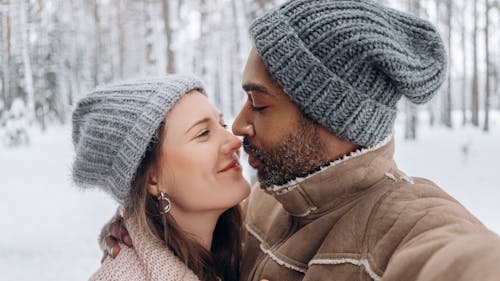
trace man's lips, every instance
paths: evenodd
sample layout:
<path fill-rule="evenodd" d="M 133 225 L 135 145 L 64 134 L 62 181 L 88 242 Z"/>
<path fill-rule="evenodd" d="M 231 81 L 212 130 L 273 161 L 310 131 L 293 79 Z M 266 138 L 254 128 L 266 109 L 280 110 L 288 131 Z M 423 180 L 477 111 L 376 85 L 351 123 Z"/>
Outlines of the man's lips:
<path fill-rule="evenodd" d="M 258 168 L 258 166 L 260 166 L 262 162 L 256 157 L 252 154 L 247 154 L 249 155 L 248 160 L 249 165 L 253 167 L 254 168 Z"/>
<path fill-rule="evenodd" d="M 236 160 L 234 160 L 232 161 L 221 170 L 220 169 L 219 173 L 225 172 L 231 169 L 236 168 L 240 169 L 241 168 L 238 161 Z"/>
<path fill-rule="evenodd" d="M 261 153 L 260 152 L 255 146 L 251 145 L 249 140 L 246 138 L 244 138 L 243 143 L 243 147 L 244 151 L 248 154 L 248 161 L 249 165 L 256 169 L 259 166 L 263 163 L 262 162 L 257 155 Z"/>

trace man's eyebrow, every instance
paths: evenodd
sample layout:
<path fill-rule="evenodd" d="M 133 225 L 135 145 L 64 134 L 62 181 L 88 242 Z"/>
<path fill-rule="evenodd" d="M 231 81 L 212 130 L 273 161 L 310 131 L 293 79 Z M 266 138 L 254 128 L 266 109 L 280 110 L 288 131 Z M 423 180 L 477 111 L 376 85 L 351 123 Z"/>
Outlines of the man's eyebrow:
<path fill-rule="evenodd" d="M 267 95 L 271 95 L 270 94 L 267 89 L 267 88 L 261 85 L 252 83 L 246 83 L 248 84 L 244 84 L 242 87 L 245 92 L 250 92 L 250 91 L 259 93 Z"/>

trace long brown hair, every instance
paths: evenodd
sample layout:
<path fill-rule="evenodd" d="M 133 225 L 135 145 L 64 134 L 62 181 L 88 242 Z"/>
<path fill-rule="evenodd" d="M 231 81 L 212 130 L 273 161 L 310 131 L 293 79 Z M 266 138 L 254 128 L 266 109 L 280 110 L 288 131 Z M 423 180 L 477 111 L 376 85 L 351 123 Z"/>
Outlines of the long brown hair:
<path fill-rule="evenodd" d="M 235 206 L 225 211 L 218 219 L 214 232 L 210 251 L 206 250 L 203 246 L 180 228 L 171 215 L 159 213 L 162 207 L 157 199 L 147 192 L 146 187 L 148 176 L 148 168 L 159 159 L 164 132 L 164 123 L 162 123 L 153 138 L 137 171 L 132 186 L 132 199 L 128 207 L 132 215 L 138 220 L 139 226 L 164 242 L 169 249 L 176 255 L 203 281 L 210 281 L 215 280 L 219 277 L 223 280 L 239 280 L 239 264 L 241 256 L 241 245 L 242 223 L 241 211 L 239 206 Z"/>

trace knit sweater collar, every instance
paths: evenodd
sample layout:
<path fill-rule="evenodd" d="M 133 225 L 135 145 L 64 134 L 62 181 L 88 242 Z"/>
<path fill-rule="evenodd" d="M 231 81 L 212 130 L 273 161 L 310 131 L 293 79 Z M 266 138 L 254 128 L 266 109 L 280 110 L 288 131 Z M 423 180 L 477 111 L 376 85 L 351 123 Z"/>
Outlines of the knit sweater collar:
<path fill-rule="evenodd" d="M 384 177 L 386 172 L 396 167 L 393 159 L 394 151 L 394 138 L 390 136 L 372 148 L 360 149 L 332 162 L 320 170 L 305 177 L 295 179 L 283 185 L 277 186 L 272 186 L 266 189 L 266 192 L 274 196 L 282 205 L 287 212 L 297 217 L 313 217 L 337 206 L 342 205 L 343 202 L 357 195 Z"/>
<path fill-rule="evenodd" d="M 179 280 L 194 281 L 199 280 L 193 272 L 159 239 L 141 228 L 135 218 L 131 217 L 125 221 L 126 226 L 134 245 L 134 249 L 138 259 L 144 268 L 147 274 L 147 280 L 158 281 Z"/>

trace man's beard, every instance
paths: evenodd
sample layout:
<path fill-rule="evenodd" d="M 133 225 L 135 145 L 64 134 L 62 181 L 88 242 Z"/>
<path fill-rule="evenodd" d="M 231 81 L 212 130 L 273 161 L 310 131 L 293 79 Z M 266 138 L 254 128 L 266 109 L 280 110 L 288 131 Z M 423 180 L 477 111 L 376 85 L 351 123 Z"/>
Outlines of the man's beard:
<path fill-rule="evenodd" d="M 319 138 L 317 125 L 307 119 L 302 118 L 296 128 L 288 135 L 283 138 L 276 146 L 269 148 L 264 147 L 260 148 L 251 145 L 246 137 L 244 138 L 243 145 L 245 151 L 262 162 L 258 169 L 257 174 L 261 188 L 266 188 L 275 185 L 282 185 L 296 178 L 306 176 L 318 170 L 324 165 L 328 163 L 328 158 L 323 145 Z"/>

